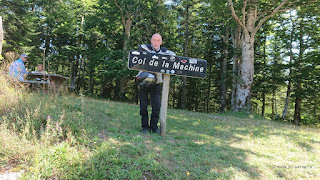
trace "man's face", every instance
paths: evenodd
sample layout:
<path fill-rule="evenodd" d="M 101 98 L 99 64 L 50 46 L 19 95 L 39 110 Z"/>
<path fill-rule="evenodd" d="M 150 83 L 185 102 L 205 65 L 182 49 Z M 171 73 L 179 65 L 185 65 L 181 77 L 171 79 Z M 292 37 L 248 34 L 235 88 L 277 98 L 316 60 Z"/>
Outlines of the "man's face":
<path fill-rule="evenodd" d="M 42 71 L 43 69 L 43 65 L 38 65 L 38 71 Z"/>
<path fill-rule="evenodd" d="M 161 49 L 160 48 L 161 43 L 162 45 L 162 39 L 161 35 L 157 34 L 156 34 L 152 36 L 151 41 L 152 46 L 157 50 Z"/>
<path fill-rule="evenodd" d="M 21 55 L 20 59 L 24 62 L 28 61 L 27 60 L 27 57 L 22 57 Z"/>

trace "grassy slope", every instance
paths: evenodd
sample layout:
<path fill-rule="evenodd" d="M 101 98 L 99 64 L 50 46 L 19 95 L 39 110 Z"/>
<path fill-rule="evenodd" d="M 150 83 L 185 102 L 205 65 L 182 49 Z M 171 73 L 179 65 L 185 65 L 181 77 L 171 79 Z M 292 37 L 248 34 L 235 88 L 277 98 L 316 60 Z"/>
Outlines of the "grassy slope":
<path fill-rule="evenodd" d="M 320 179 L 320 133 L 317 129 L 297 128 L 293 126 L 270 121 L 250 115 L 238 113 L 222 114 L 208 114 L 169 109 L 167 119 L 167 133 L 165 139 L 156 134 L 140 135 L 140 122 L 139 109 L 137 105 L 75 97 L 49 97 L 36 94 L 30 96 L 24 100 L 25 108 L 10 109 L 1 117 L 0 122 L 6 121 L 2 126 L 0 138 L 0 162 L 2 167 L 9 166 L 5 162 L 14 159 L 20 159 L 19 163 L 22 168 L 28 169 L 21 179 L 53 178 L 64 179 L 141 179 L 145 178 L 160 179 L 269 179 Z M 10 126 L 10 119 L 16 119 L 22 128 L 17 127 L 13 130 L 27 137 L 20 140 L 10 131 L 3 126 Z M 34 128 L 33 134 L 38 134 L 38 140 L 31 140 L 23 128 L 27 125 Z M 20 145 L 25 151 L 14 153 L 5 141 Z M 11 133 L 10 140 L 6 134 Z M 46 131 L 42 126 L 46 123 Z M 50 116 L 50 122 L 45 120 Z"/>

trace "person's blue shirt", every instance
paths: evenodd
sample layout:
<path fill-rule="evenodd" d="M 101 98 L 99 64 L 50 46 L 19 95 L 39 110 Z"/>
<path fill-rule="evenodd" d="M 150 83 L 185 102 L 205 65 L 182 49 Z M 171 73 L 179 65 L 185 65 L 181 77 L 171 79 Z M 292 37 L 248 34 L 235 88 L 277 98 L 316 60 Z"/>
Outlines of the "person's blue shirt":
<path fill-rule="evenodd" d="M 27 75 L 28 73 L 28 72 L 25 68 L 25 66 L 22 60 L 20 58 L 18 59 L 12 63 L 9 69 L 9 76 L 11 76 L 17 79 L 22 82 L 23 80 L 24 82 L 24 75 Z"/>

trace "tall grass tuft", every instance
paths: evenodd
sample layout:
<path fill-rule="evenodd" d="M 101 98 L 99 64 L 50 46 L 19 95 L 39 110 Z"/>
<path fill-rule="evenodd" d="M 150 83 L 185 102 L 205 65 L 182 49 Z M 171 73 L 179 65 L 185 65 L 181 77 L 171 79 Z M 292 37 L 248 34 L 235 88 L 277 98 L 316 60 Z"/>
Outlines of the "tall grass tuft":
<path fill-rule="evenodd" d="M 41 93 L 31 92 L 22 84 L 9 77 L 5 69 L 9 67 L 2 67 L 0 75 L 0 161 L 0 173 L 11 171 L 17 172 L 26 171 L 31 171 L 33 170 L 28 168 L 37 163 L 37 161 L 42 153 L 51 152 L 51 149 L 60 144 L 65 144 L 68 148 L 70 144 L 75 144 L 76 141 L 74 135 L 75 131 L 78 131 L 77 126 L 73 124 L 81 109 L 70 107 L 74 105 L 68 101 L 64 101 L 67 97 Z M 52 177 L 52 175 L 41 176 L 44 177 Z M 67 109 L 67 114 L 63 109 Z"/>
<path fill-rule="evenodd" d="M 26 169 L 23 166 L 28 164 L 39 147 L 37 142 L 32 139 L 26 139 L 29 134 L 30 130 L 28 125 L 20 122 L 20 117 L 15 115 L 18 113 L 16 110 L 20 109 L 20 105 L 23 104 L 24 97 L 26 93 L 26 89 L 23 84 L 22 84 L 8 76 L 7 69 L 9 69 L 9 65 L 3 63 L 0 69 L 0 130 L 0 171 L 3 170 L 19 171 L 19 169 Z M 20 133 L 17 133 L 16 129 L 19 124 L 24 124 L 24 128 L 25 129 L 21 129 Z M 12 119 L 4 114 L 11 114 Z"/>
<path fill-rule="evenodd" d="M 8 128 L 8 124 L 4 123 L 1 123 L 0 128 L 0 171 L 2 170 L 19 171 L 27 168 L 26 166 L 30 165 L 32 159 L 39 149 L 40 145 L 37 141 L 32 140 L 24 138 L 18 134 Z"/>
<path fill-rule="evenodd" d="M 21 101 L 24 93 L 25 91 L 25 87 L 20 83 L 16 80 L 8 76 L 7 70 L 8 68 L 9 70 L 8 65 L 2 65 L 2 66 L 0 69 L 0 85 L 1 83 L 0 90 L 0 113 L 12 108 L 13 108 L 19 104 L 19 101 Z"/>

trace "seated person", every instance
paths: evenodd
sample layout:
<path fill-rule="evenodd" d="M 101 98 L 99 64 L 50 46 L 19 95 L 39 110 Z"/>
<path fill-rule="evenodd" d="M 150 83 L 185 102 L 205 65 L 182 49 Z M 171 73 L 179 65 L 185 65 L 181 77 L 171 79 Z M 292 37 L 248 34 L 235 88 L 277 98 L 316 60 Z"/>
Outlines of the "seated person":
<path fill-rule="evenodd" d="M 11 64 L 10 68 L 9 69 L 9 76 L 10 76 L 17 79 L 18 81 L 22 82 L 24 81 L 26 76 L 27 76 L 28 72 L 25 67 L 24 63 L 27 61 L 27 57 L 29 57 L 25 54 L 21 54 L 20 58 L 19 58 Z"/>
<path fill-rule="evenodd" d="M 34 72 L 38 73 L 47 74 L 47 73 L 48 72 L 44 71 L 43 66 L 43 64 L 38 64 L 38 67 L 37 65 L 38 70 Z"/>
<path fill-rule="evenodd" d="M 39 70 L 35 71 L 35 73 L 48 74 L 47 72 L 43 70 L 43 64 L 38 64 L 37 69 Z M 43 80 L 43 78 L 36 78 L 37 81 L 39 81 Z M 44 79 L 47 80 L 47 78 Z"/>
<path fill-rule="evenodd" d="M 49 78 L 47 77 L 43 78 L 36 78 L 37 81 L 41 81 L 45 80 L 49 82 L 52 90 L 55 91 L 55 86 L 56 88 L 54 81 L 49 81 Z M 44 64 L 38 64 L 37 68 L 38 70 L 34 72 L 37 73 L 44 74 L 48 74 L 45 70 L 44 72 L 43 65 Z"/>

